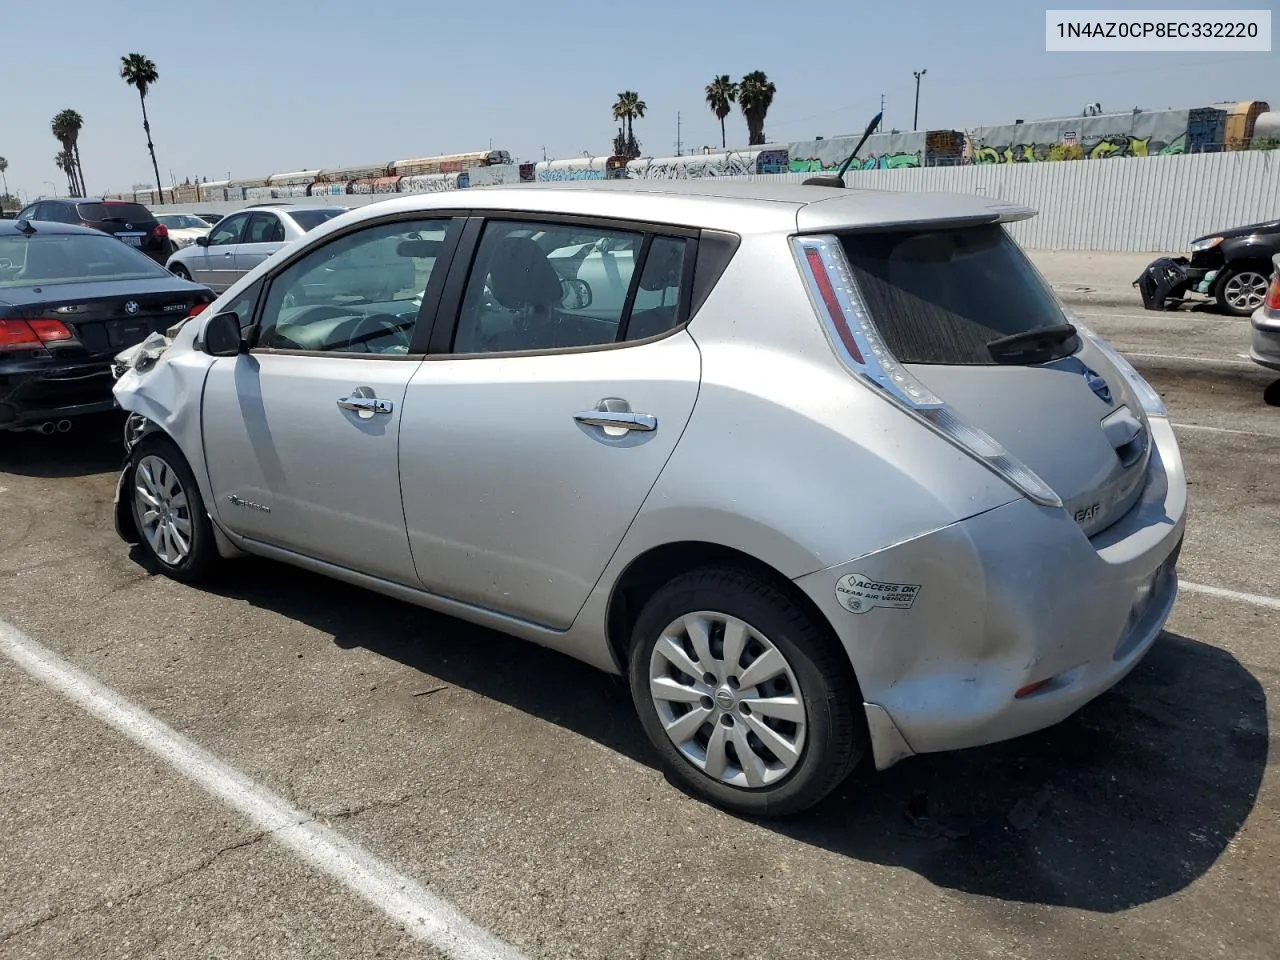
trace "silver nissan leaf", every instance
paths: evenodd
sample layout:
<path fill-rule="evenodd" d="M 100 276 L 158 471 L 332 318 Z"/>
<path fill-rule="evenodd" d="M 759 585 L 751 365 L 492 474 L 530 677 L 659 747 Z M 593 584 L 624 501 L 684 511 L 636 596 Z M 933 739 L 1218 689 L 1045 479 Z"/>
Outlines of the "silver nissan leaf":
<path fill-rule="evenodd" d="M 1055 724 L 1122 679 L 1154 644 L 1175 600 L 1187 491 L 1180 454 L 1160 396 L 1110 347 L 1066 312 L 1003 227 L 1034 212 L 987 198 L 766 183 L 616 182 L 504 187 L 393 199 L 340 215 L 256 267 L 200 314 L 118 358 L 116 398 L 130 414 L 116 508 L 118 532 L 171 578 L 197 583 L 220 563 L 247 553 L 286 562 L 545 645 L 628 678 L 635 707 L 663 765 L 696 795 L 751 815 L 787 815 L 816 803 L 862 762 L 883 769 L 912 755 L 990 743 Z"/>

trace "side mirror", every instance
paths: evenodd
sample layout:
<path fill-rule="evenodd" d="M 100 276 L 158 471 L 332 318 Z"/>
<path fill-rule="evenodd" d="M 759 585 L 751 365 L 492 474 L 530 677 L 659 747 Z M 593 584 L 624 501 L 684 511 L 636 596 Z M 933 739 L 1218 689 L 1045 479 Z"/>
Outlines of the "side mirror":
<path fill-rule="evenodd" d="M 569 310 L 580 310 L 589 307 L 593 301 L 593 293 L 588 283 L 580 279 L 561 279 L 563 293 L 562 302 L 562 308 Z"/>
<path fill-rule="evenodd" d="M 203 332 L 204 351 L 213 357 L 234 357 L 246 351 L 238 316 L 234 312 L 216 314 L 207 323 Z"/>
<path fill-rule="evenodd" d="M 198 236 L 195 241 L 196 245 L 203 247 L 207 247 L 209 244 L 209 240 L 208 236 Z"/>

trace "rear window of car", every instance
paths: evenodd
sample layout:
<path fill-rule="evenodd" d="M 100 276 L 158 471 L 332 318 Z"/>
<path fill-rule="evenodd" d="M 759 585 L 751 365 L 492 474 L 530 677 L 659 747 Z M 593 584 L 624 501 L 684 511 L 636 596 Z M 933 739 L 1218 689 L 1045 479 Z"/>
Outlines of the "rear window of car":
<path fill-rule="evenodd" d="M 136 223 L 154 220 L 152 213 L 144 205 L 128 202 L 89 202 L 76 205 L 78 212 L 82 220 L 96 222 L 116 219 Z"/>
<path fill-rule="evenodd" d="M 335 209 L 290 211 L 289 216 L 305 231 L 310 231 L 321 224 L 346 212 L 344 209 L 334 208 Z"/>
<path fill-rule="evenodd" d="M 1067 321 L 1055 297 L 1023 253 L 1000 225 L 990 225 L 950 229 L 847 233 L 840 238 L 868 310 L 891 352 L 901 361 L 926 364 L 977 365 L 998 363 L 988 344 L 1001 338 L 1062 325 Z M 1063 341 L 1056 355 L 1067 356 L 1077 348 L 1073 338 Z"/>
<path fill-rule="evenodd" d="M 25 237 L 10 236 L 0 237 L 0 289 L 39 284 L 70 283 L 161 278 L 170 276 L 162 267 L 140 252 L 106 234 L 75 234 Z"/>

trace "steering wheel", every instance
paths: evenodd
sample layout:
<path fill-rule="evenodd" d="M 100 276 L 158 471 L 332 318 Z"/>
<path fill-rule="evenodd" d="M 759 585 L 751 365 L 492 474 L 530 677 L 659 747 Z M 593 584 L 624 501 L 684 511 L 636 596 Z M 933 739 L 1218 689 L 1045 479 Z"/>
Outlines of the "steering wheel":
<path fill-rule="evenodd" d="M 352 352 L 384 353 L 396 352 L 403 348 L 403 353 L 408 353 L 410 346 L 410 336 L 397 319 L 389 314 L 370 314 L 361 316 L 352 323 L 343 327 L 343 338 L 350 345 L 346 348 Z M 385 336 L 391 337 L 394 341 L 389 349 L 375 351 L 370 346 L 370 342 Z"/>

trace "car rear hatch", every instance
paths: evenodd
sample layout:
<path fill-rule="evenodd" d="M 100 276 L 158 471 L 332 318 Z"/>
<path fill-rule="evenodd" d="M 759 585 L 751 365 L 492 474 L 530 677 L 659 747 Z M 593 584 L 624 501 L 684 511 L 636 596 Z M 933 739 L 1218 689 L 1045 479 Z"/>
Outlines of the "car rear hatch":
<path fill-rule="evenodd" d="M 112 235 L 129 245 L 151 254 L 166 252 L 168 241 L 167 230 L 144 205 L 127 201 L 109 201 L 85 201 L 77 204 L 77 213 L 82 223 Z"/>
<path fill-rule="evenodd" d="M 1087 536 L 1094 536 L 1121 518 L 1141 496 L 1150 455 L 1150 438 L 1144 407 L 1127 378 L 1094 343 L 1071 326 L 1051 290 L 998 222 L 927 224 L 835 232 L 851 284 L 851 305 L 868 317 L 889 356 L 963 423 L 976 428 L 1050 488 Z"/>
<path fill-rule="evenodd" d="M 48 285 L 40 289 L 39 300 L 23 304 L 22 311 L 26 319 L 46 318 L 59 320 L 68 328 L 87 354 L 108 357 L 141 341 L 154 332 L 163 332 L 186 317 L 193 305 L 210 300 L 210 295 L 197 289 L 175 290 L 175 279 L 161 277 L 155 280 L 65 284 Z"/>

